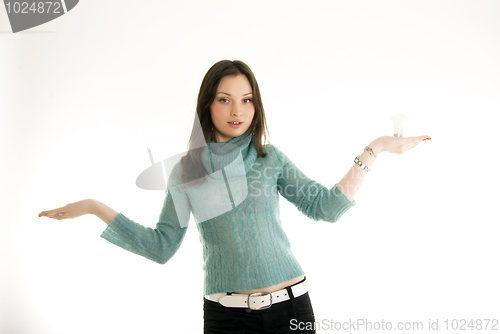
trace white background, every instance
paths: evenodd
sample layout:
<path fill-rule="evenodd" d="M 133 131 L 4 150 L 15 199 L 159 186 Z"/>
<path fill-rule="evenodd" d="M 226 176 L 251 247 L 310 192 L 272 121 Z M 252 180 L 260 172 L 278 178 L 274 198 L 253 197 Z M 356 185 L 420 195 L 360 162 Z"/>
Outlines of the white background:
<path fill-rule="evenodd" d="M 260 86 L 272 143 L 278 146 L 307 175 L 331 189 L 353 165 L 353 160 L 374 138 L 392 134 L 391 115 L 401 113 L 408 117 L 404 136 L 430 135 L 432 139 L 401 155 L 381 153 L 354 199 L 358 202 L 335 224 L 310 220 L 281 197 L 281 218 L 293 251 L 306 272 L 307 282 L 317 321 L 355 321 L 362 318 L 373 323 L 406 321 L 417 322 L 439 321 L 440 330 L 452 319 L 492 319 L 500 315 L 498 257 L 498 158 L 497 115 L 500 110 L 500 1 L 459 1 L 146 1 L 137 2 L 84 0 L 64 16 L 28 31 L 12 34 L 4 6 L 0 11 L 0 178 L 2 218 L 0 224 L 0 332 L 9 334 L 150 333 L 201 333 L 203 325 L 202 301 L 202 249 L 197 229 L 190 229 L 177 254 L 163 266 L 124 250 L 99 237 L 107 225 L 91 214 L 70 221 L 39 218 L 37 213 L 87 198 L 95 198 L 144 226 L 155 227 L 165 195 L 163 191 L 144 191 L 135 185 L 136 177 L 150 165 L 148 147 L 157 161 L 186 150 L 200 83 L 209 66 L 222 59 L 243 60 L 252 68 Z"/>

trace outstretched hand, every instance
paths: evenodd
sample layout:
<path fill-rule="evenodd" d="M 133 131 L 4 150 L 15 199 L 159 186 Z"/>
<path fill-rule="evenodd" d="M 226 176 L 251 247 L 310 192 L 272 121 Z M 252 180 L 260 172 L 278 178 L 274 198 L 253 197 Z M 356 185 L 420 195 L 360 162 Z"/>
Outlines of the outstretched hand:
<path fill-rule="evenodd" d="M 409 150 L 415 147 L 419 144 L 426 140 L 431 140 L 430 136 L 425 135 L 425 136 L 408 137 L 404 137 L 384 136 L 377 138 L 382 144 L 383 152 L 389 152 L 394 153 L 400 155 Z"/>
<path fill-rule="evenodd" d="M 74 218 L 90 213 L 90 209 L 92 204 L 92 198 L 83 200 L 68 204 L 62 207 L 51 210 L 45 211 L 40 212 L 38 216 L 41 217 L 46 216 L 44 217 L 53 218 L 59 220 L 63 219 Z"/>

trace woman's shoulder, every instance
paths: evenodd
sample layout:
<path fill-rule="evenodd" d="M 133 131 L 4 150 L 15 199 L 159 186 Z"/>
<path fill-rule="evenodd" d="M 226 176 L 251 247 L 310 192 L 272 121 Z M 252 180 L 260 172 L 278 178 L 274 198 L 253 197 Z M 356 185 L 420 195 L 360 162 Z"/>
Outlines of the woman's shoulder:
<path fill-rule="evenodd" d="M 269 143 L 267 143 L 263 145 L 264 150 L 267 152 L 273 153 L 274 154 L 279 150 L 276 146 L 276 145 Z"/>
<path fill-rule="evenodd" d="M 283 160 L 284 153 L 275 145 L 270 143 L 264 145 L 264 148 L 270 158 L 277 161 L 278 162 L 282 162 Z"/>
<path fill-rule="evenodd" d="M 168 180 L 167 183 L 168 187 L 180 185 L 182 182 L 182 178 L 183 168 L 181 160 L 180 160 L 172 166 L 170 173 L 168 176 Z"/>

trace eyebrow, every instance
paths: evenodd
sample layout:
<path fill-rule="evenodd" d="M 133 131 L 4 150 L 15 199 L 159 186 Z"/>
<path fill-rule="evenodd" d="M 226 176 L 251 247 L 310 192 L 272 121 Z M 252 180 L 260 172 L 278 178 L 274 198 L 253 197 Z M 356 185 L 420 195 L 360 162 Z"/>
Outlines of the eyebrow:
<path fill-rule="evenodd" d="M 223 92 L 219 92 L 216 94 L 221 94 L 219 93 L 225 94 L 229 96 L 232 96 L 230 94 Z M 248 93 L 243 95 L 243 96 L 250 95 L 252 95 L 252 92 Z"/>

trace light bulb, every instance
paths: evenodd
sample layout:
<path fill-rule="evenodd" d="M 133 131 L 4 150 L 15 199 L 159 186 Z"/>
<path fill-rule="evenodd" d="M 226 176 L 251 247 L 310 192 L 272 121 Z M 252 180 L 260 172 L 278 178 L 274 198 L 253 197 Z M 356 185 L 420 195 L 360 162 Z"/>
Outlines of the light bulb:
<path fill-rule="evenodd" d="M 393 122 L 394 129 L 394 133 L 393 131 L 395 137 L 403 137 L 404 127 L 406 120 L 407 119 L 405 115 L 400 114 L 396 114 L 391 117 L 391 118 Z"/>

